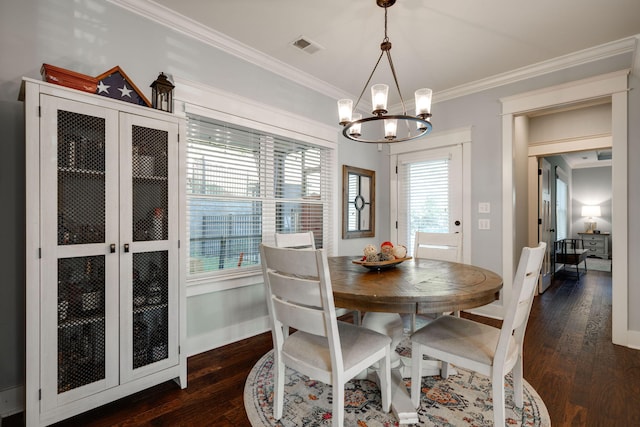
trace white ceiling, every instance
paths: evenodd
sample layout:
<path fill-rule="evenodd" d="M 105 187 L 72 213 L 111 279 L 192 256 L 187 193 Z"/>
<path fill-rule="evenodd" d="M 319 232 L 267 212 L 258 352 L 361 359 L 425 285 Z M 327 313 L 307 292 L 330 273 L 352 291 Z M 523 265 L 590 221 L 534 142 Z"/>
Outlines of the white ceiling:
<path fill-rule="evenodd" d="M 616 53 L 620 40 L 640 34 L 640 0 L 542 0 L 525 2 L 521 0 L 398 0 L 388 11 L 388 36 L 393 45 L 391 52 L 403 97 L 409 111 L 413 103 L 413 93 L 416 88 L 428 87 L 434 90 L 434 100 L 444 99 L 464 85 L 481 84 L 545 64 L 581 62 L 585 57 L 598 58 L 602 50 Z M 349 97 L 356 101 L 380 54 L 380 44 L 384 37 L 384 9 L 376 5 L 376 0 L 325 0 L 312 2 L 307 0 L 110 0 L 183 31 L 198 35 L 233 54 L 287 76 L 336 98 Z M 370 83 L 389 83 L 391 110 L 399 108 L 399 97 L 394 87 L 388 64 L 384 57 Z M 597 160 L 597 152 L 564 154 L 571 167 L 588 167 L 610 163 Z M 316 51 L 312 54 L 292 46 L 301 37 L 313 43 Z M 359 105 L 362 110 L 369 110 L 369 87 Z M 434 121 L 438 108 L 434 105 Z"/>
<path fill-rule="evenodd" d="M 436 93 L 512 71 L 614 41 L 640 34 L 640 0 L 481 0 L 436 1 L 432 0 L 398 0 L 396 4 L 388 9 L 388 36 L 393 45 L 391 53 L 405 101 L 412 101 L 414 89 L 429 86 Z M 384 9 L 377 6 L 375 0 L 222 0 L 214 1 L 192 0 L 111 0 L 117 2 L 141 2 L 180 19 L 184 18 L 230 38 L 229 43 L 237 43 L 235 50 L 249 49 L 326 83 L 328 87 L 337 89 L 325 93 L 341 93 L 357 99 L 380 53 L 380 44 L 384 36 Z M 390 104 L 398 103 L 388 65 L 384 60 L 371 82 L 383 82 L 390 85 Z M 291 45 L 300 35 L 322 47 L 315 54 L 309 54 Z"/>

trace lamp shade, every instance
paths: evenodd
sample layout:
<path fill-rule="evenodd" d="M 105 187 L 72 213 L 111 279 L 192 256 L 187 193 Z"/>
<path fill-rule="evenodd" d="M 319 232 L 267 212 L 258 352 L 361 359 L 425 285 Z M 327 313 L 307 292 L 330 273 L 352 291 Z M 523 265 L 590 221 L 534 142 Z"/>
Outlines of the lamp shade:
<path fill-rule="evenodd" d="M 582 207 L 582 209 L 581 213 L 583 217 L 600 217 L 601 215 L 601 211 L 600 206 L 596 205 L 586 205 Z"/>

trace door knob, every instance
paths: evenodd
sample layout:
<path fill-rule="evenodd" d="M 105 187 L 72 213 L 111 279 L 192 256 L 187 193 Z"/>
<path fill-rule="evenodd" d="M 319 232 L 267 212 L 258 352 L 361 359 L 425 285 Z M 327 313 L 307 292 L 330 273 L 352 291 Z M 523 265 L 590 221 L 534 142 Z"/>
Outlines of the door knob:
<path fill-rule="evenodd" d="M 457 226 L 460 226 L 461 224 L 462 223 L 458 220 L 457 220 L 453 223 Z"/>

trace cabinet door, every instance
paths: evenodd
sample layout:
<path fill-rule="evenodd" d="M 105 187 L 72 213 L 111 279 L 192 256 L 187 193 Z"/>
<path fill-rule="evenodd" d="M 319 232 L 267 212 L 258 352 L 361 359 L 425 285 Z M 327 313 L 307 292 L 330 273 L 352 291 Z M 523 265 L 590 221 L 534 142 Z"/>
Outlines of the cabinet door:
<path fill-rule="evenodd" d="M 117 155 L 118 121 L 117 112 L 99 107 L 49 96 L 41 95 L 41 137 L 40 152 L 41 172 L 40 191 L 42 223 L 40 231 L 42 276 L 40 281 L 41 303 L 41 362 L 42 410 L 48 410 L 114 386 L 118 381 L 118 256 L 110 250 L 118 243 Z"/>
<path fill-rule="evenodd" d="M 121 311 L 121 382 L 125 382 L 178 364 L 178 217 L 178 125 L 159 120 L 121 113 L 120 148 L 121 152 L 120 173 L 120 206 L 121 240 L 123 247 L 121 254 L 121 289 L 120 293 Z"/>

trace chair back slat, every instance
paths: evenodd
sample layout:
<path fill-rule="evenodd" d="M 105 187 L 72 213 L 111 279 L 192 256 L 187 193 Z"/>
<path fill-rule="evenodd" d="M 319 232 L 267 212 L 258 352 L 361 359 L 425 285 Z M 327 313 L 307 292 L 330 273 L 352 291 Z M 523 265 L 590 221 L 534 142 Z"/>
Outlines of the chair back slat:
<path fill-rule="evenodd" d="M 320 336 L 327 337 L 328 333 L 325 322 L 325 315 L 324 310 L 312 307 L 307 307 L 276 298 L 273 298 L 274 310 L 274 318 L 280 323 L 308 333 Z"/>
<path fill-rule="evenodd" d="M 438 233 L 416 232 L 414 246 L 413 257 L 417 259 L 423 258 L 457 262 L 462 262 L 461 233 Z"/>
<path fill-rule="evenodd" d="M 322 298 L 319 280 L 310 279 L 285 275 L 272 271 L 268 272 L 272 295 L 280 299 L 290 301 L 294 303 L 312 307 L 316 307 L 322 309 Z"/>
<path fill-rule="evenodd" d="M 275 246 L 282 248 L 309 249 L 316 249 L 314 235 L 312 231 L 306 231 L 308 232 L 286 233 L 275 233 Z"/>
<path fill-rule="evenodd" d="M 265 249 L 269 252 L 269 270 L 277 271 L 284 275 L 315 278 L 317 279 L 319 274 L 315 251 L 311 250 L 301 250 L 290 248 L 286 248 L 275 251 L 270 249 L 278 249 L 264 245 Z"/>

